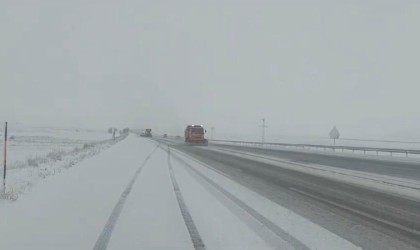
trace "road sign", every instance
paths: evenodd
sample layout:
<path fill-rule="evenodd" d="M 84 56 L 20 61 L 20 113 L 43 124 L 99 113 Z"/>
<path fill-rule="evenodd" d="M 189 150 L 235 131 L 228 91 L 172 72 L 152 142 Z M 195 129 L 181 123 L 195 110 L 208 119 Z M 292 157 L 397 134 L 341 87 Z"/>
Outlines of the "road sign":
<path fill-rule="evenodd" d="M 332 130 L 331 130 L 329 134 L 331 139 L 338 139 L 340 135 L 340 134 L 337 128 L 336 127 L 335 125 Z"/>
<path fill-rule="evenodd" d="M 335 140 L 338 139 L 340 135 L 340 134 L 337 128 L 336 127 L 335 125 L 332 130 L 331 130 L 329 134 L 331 139 L 333 139 L 334 141 L 334 147 L 335 145 Z"/>

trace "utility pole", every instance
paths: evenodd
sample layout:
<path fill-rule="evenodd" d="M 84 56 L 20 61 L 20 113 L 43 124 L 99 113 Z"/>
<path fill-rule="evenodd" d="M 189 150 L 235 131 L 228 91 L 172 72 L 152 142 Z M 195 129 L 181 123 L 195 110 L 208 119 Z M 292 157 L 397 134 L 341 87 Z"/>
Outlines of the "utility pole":
<path fill-rule="evenodd" d="M 265 124 L 265 118 L 260 119 L 262 120 L 262 143 L 266 142 L 265 141 L 265 129 L 267 126 Z"/>
<path fill-rule="evenodd" d="M 211 138 L 213 141 L 214 129 L 216 128 L 212 127 L 211 128 Z"/>

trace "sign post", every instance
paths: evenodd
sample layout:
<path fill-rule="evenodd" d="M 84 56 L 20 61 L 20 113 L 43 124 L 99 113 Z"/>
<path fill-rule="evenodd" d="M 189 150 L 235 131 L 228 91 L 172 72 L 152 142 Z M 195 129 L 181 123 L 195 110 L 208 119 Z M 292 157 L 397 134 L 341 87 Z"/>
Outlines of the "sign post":
<path fill-rule="evenodd" d="M 261 125 L 262 129 L 262 143 L 266 142 L 265 141 L 265 130 L 267 127 L 265 121 L 267 119 L 263 118 L 261 119 L 262 121 L 262 127 Z"/>
<path fill-rule="evenodd" d="M 4 153 L 3 176 L 3 192 L 5 195 L 6 191 L 6 172 L 7 154 L 7 122 L 5 122 L 5 126 L 4 141 Z"/>
<path fill-rule="evenodd" d="M 329 134 L 331 139 L 333 139 L 334 141 L 334 147 L 335 145 L 335 140 L 337 139 L 339 139 L 340 134 L 337 128 L 336 127 L 335 125 L 332 130 L 331 130 Z"/>

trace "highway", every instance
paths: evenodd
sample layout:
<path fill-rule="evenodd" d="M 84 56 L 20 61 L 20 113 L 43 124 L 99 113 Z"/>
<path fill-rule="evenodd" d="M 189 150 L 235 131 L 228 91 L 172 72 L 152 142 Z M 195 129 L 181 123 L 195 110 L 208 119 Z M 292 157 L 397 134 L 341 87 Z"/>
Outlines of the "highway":
<path fill-rule="evenodd" d="M 216 146 L 228 149 L 240 150 L 246 152 L 252 152 L 285 159 L 300 163 L 312 163 L 346 169 L 361 171 L 372 173 L 381 174 L 397 177 L 406 178 L 416 180 L 420 180 L 420 167 L 418 163 L 402 162 L 397 163 L 384 160 L 374 159 L 362 159 L 349 156 L 349 157 L 338 155 L 339 156 L 331 155 L 319 154 L 308 152 L 301 152 L 282 150 L 245 147 L 230 145 L 221 145 L 219 144 Z"/>
<path fill-rule="evenodd" d="M 346 157 L 299 152 L 249 148 L 237 146 L 217 145 L 212 145 L 208 147 L 188 146 L 178 140 L 160 140 L 172 148 L 180 151 L 210 166 L 234 181 L 282 206 L 287 208 L 321 226 L 343 238 L 364 249 L 420 249 L 420 201 L 407 198 L 332 179 L 279 167 L 268 163 L 241 157 L 237 155 L 226 154 L 223 150 L 232 150 L 255 153 L 299 163 L 311 163 L 333 167 L 340 169 L 355 170 L 415 180 L 420 180 L 420 166 L 413 163 L 397 163 L 380 160 Z"/>

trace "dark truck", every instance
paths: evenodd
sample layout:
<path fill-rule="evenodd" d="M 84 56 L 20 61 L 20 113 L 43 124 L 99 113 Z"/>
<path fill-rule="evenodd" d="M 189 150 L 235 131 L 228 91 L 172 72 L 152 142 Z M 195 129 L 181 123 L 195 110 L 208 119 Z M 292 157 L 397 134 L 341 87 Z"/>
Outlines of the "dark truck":
<path fill-rule="evenodd" d="M 143 137 L 152 137 L 152 129 L 145 129 L 145 131 L 140 135 Z"/>

